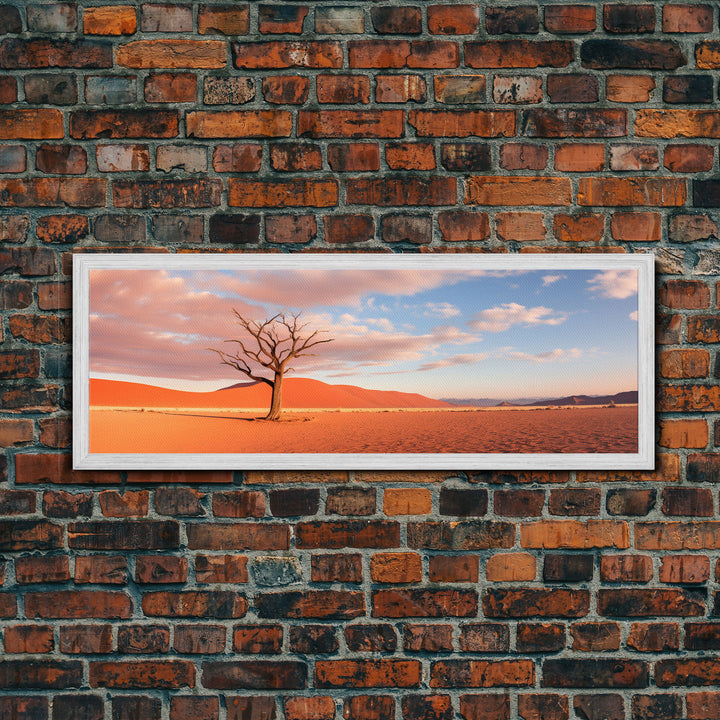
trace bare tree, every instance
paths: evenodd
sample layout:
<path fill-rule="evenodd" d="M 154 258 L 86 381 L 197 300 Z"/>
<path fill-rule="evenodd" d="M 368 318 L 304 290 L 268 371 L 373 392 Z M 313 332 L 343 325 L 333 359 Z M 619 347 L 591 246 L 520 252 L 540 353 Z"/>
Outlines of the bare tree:
<path fill-rule="evenodd" d="M 255 381 L 265 383 L 273 389 L 270 409 L 264 419 L 275 420 L 280 416 L 282 400 L 282 385 L 285 374 L 293 369 L 287 366 L 291 360 L 303 356 L 314 355 L 308 350 L 320 344 L 331 342 L 332 338 L 318 338 L 319 334 L 327 331 L 317 330 L 309 333 L 305 331 L 309 323 L 300 323 L 300 313 L 279 313 L 263 321 L 250 320 L 233 309 L 237 322 L 251 338 L 225 340 L 239 346 L 238 351 L 233 354 L 218 349 L 208 348 L 219 355 L 223 364 L 231 367 Z M 273 373 L 273 378 L 264 377 L 254 366 L 265 368 Z"/>

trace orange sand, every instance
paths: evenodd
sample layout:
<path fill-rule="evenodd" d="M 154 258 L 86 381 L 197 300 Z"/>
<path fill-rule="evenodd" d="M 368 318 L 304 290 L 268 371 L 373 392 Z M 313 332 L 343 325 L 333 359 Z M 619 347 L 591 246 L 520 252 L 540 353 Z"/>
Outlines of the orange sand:
<path fill-rule="evenodd" d="M 343 411 L 321 410 L 286 412 L 278 423 L 258 420 L 258 413 L 229 409 L 146 408 L 90 407 L 90 452 L 96 453 L 493 453 L 637 453 L 637 405 L 612 408 L 586 407 L 538 409 L 410 409 Z"/>

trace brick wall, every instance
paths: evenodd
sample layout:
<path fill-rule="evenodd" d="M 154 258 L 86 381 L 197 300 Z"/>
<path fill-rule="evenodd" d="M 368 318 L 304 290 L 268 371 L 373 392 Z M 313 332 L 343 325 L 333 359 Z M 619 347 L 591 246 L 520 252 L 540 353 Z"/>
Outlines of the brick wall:
<path fill-rule="evenodd" d="M 0 273 L 1 321 L 0 456 L 0 629 L 0 718 L 16 720 L 385 720 L 506 720 L 639 720 L 720 718 L 720 581 L 718 500 L 720 423 L 715 345 L 720 339 L 718 222 L 720 217 L 718 74 L 720 55 L 717 2 L 563 3 L 320 2 L 193 4 L 32 3 L 0 4 Z M 73 472 L 70 460 L 70 268 L 74 249 L 144 251 L 354 251 L 655 252 L 658 272 L 658 459 L 656 472 L 351 473 L 347 472 Z"/>

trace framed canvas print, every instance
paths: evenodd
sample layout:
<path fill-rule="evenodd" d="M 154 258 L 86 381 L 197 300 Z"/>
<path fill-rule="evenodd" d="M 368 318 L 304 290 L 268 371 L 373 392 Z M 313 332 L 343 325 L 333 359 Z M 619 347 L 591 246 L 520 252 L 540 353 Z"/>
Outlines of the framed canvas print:
<path fill-rule="evenodd" d="M 81 469 L 524 469 L 651 469 L 654 461 L 653 364 L 654 332 L 653 256 L 649 254 L 377 255 L 321 254 L 147 254 L 143 255 L 77 254 L 74 259 L 74 467 Z"/>

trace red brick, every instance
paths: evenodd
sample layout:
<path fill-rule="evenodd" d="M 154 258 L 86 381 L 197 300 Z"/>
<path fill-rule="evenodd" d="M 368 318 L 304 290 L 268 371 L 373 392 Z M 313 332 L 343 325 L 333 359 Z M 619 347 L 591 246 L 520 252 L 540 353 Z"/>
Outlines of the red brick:
<path fill-rule="evenodd" d="M 660 352 L 658 356 L 659 360 L 660 376 L 675 379 L 708 377 L 710 358 L 707 350 L 697 349 L 677 350 L 668 350 Z"/>
<path fill-rule="evenodd" d="M 638 109 L 635 116 L 635 133 L 637 137 L 650 137 L 674 139 L 699 137 L 704 138 L 720 138 L 720 112 L 709 110 L 696 110 L 674 109 L 661 110 L 653 109 Z"/>
<path fill-rule="evenodd" d="M 104 687 L 118 689 L 142 689 L 146 688 L 175 689 L 183 687 L 193 687 L 195 682 L 195 667 L 190 661 L 164 659 L 159 661 L 151 660 L 135 660 L 130 661 L 105 662 L 93 661 L 89 662 L 89 682 L 91 687 Z"/>
<path fill-rule="evenodd" d="M 466 180 L 465 202 L 471 204 L 497 206 L 510 205 L 537 205 L 564 206 L 569 205 L 572 199 L 572 189 L 569 179 L 565 178 L 537 177 L 492 177 L 471 177 Z"/>
<path fill-rule="evenodd" d="M 245 626 L 236 626 L 233 635 L 233 650 L 241 653 L 260 654 L 276 654 L 280 652 L 282 648 L 283 628 L 279 625 L 247 625 Z"/>
<path fill-rule="evenodd" d="M 474 242 L 486 240 L 490 234 L 489 216 L 485 213 L 475 213 L 454 211 L 439 212 L 438 220 L 443 239 L 448 242 Z"/>
<path fill-rule="evenodd" d="M 307 668 L 304 663 L 292 661 L 233 661 L 229 662 L 203 662 L 202 682 L 203 686 L 212 689 L 248 688 L 253 689 L 299 689 L 305 687 L 307 682 Z"/>
<path fill-rule="evenodd" d="M 335 699 L 329 696 L 316 696 L 312 697 L 295 697 L 286 699 L 285 703 L 284 712 L 286 720 L 332 720 L 335 716 Z"/>
<path fill-rule="evenodd" d="M 671 144 L 666 146 L 664 153 L 664 166 L 673 173 L 682 172 L 692 173 L 699 172 L 707 172 L 712 168 L 714 155 L 714 150 L 712 146 L 706 145 L 687 145 L 683 144 L 673 145 Z"/>
<path fill-rule="evenodd" d="M 545 224 L 545 217 L 543 213 L 520 212 L 504 212 L 496 214 L 496 229 L 498 238 L 504 241 L 513 241 L 526 242 L 541 241 L 545 239 L 547 231 Z"/>
<path fill-rule="evenodd" d="M 212 497 L 212 502 L 213 514 L 217 517 L 261 517 L 265 515 L 266 506 L 265 493 L 257 491 L 235 491 L 233 492 L 217 492 Z"/>
<path fill-rule="evenodd" d="M 372 240 L 375 234 L 375 226 L 374 219 L 369 215 L 357 215 L 342 214 L 340 215 L 324 216 L 324 230 L 326 243 L 341 244 L 364 242 Z"/>
<path fill-rule="evenodd" d="M 208 180 L 186 180 L 137 180 L 133 181 L 117 180 L 112 181 L 113 204 L 117 208 L 136 208 L 211 207 L 219 205 L 222 188 L 222 182 L 216 179 Z"/>
<path fill-rule="evenodd" d="M 431 664 L 430 687 L 481 687 L 485 688 L 496 687 L 531 686 L 535 680 L 535 665 L 531 660 L 523 659 L 493 661 L 481 660 L 446 660 L 436 661 Z"/>
<path fill-rule="evenodd" d="M 219 591 L 200 590 L 196 591 L 180 591 L 174 592 L 164 591 L 144 593 L 142 600 L 142 609 L 146 616 L 208 618 L 236 618 L 243 617 L 247 610 L 247 601 L 241 593 L 230 591 Z"/>
<path fill-rule="evenodd" d="M 566 720 L 569 716 L 569 701 L 567 697 L 555 694 L 547 693 L 540 694 L 522 694 L 518 696 L 518 710 L 519 716 L 525 720 Z"/>
<path fill-rule="evenodd" d="M 548 159 L 548 148 L 545 146 L 535 145 L 527 143 L 506 143 L 501 146 L 500 153 L 500 164 L 504 169 L 511 170 L 542 170 L 546 168 Z"/>
<path fill-rule="evenodd" d="M 472 35 L 476 33 L 479 27 L 479 8 L 474 5 L 455 4 L 451 5 L 430 5 L 427 9 L 428 30 L 434 34 L 457 35 Z"/>
<path fill-rule="evenodd" d="M 357 554 L 333 553 L 335 554 L 312 554 L 311 559 L 312 582 L 342 582 L 357 583 L 362 581 L 362 560 L 361 555 Z"/>
<path fill-rule="evenodd" d="M 105 202 L 106 181 L 102 179 L 90 178 L 30 178 L 24 179 L 0 180 L 0 206 L 17 207 L 60 207 L 64 206 L 84 208 L 104 206 Z"/>
<path fill-rule="evenodd" d="M 42 583 L 56 583 L 70 580 L 69 565 L 69 558 L 65 556 L 51 556 L 49 557 L 23 557 L 15 559 L 15 568 L 16 580 L 19 584 Z"/>
<path fill-rule="evenodd" d="M 479 560 L 478 556 L 470 555 L 465 555 L 461 556 L 431 556 L 429 563 L 429 582 L 469 582 L 476 583 L 478 580 L 478 570 Z"/>
<path fill-rule="evenodd" d="M 580 205 L 617 206 L 627 206 L 640 205 L 664 207 L 680 206 L 684 204 L 687 198 L 687 188 L 684 180 L 672 178 L 653 178 L 649 177 L 623 178 L 580 178 L 577 200 Z"/>
<path fill-rule="evenodd" d="M 174 632 L 174 643 L 173 648 L 176 652 L 186 654 L 216 654 L 224 652 L 226 639 L 226 629 L 220 625 L 209 625 L 204 623 L 200 625 L 176 625 Z"/>
<path fill-rule="evenodd" d="M 173 38 L 174 39 L 138 40 L 118 46 L 115 51 L 115 58 L 116 64 L 127 68 L 144 69 L 172 69 L 181 68 L 204 69 L 217 69 L 226 67 L 226 44 L 220 41 Z"/>
<path fill-rule="evenodd" d="M 421 666 L 419 661 L 394 659 L 382 660 L 366 660 L 317 660 L 315 666 L 315 687 L 320 688 L 375 688 L 390 687 L 395 688 L 418 687 L 421 680 Z"/>
<path fill-rule="evenodd" d="M 707 33 L 713 31 L 713 13 L 712 6 L 707 4 L 670 4 L 663 6 L 662 31 L 668 33 Z"/>
<path fill-rule="evenodd" d="M 501 618 L 549 617 L 581 617 L 587 615 L 589 611 L 589 594 L 587 590 L 568 590 L 560 588 L 542 588 L 540 589 L 491 589 L 486 592 L 483 598 L 483 606 L 486 617 Z"/>
<path fill-rule="evenodd" d="M 536 559 L 531 555 L 527 553 L 503 553 L 494 555 L 486 562 L 486 579 L 492 582 L 504 582 L 533 581 L 536 577 Z"/>
<path fill-rule="evenodd" d="M 577 143 L 579 144 L 561 144 L 556 147 L 554 166 L 556 170 L 570 172 L 591 172 L 600 171 L 604 168 L 605 162 L 605 151 L 604 146 L 596 143 L 590 144 Z"/>
<path fill-rule="evenodd" d="M 106 654 L 112 652 L 113 647 L 112 632 L 112 625 L 89 625 L 61 626 L 59 635 L 61 652 L 68 654 Z"/>
<path fill-rule="evenodd" d="M 371 557 L 370 570 L 371 579 L 377 583 L 401 583 L 420 582 L 422 578 L 422 559 L 419 554 L 407 552 L 403 553 L 376 553 Z"/>
<path fill-rule="evenodd" d="M 659 169 L 660 164 L 658 147 L 653 145 L 642 145 L 627 144 L 623 145 L 614 145 L 610 146 L 610 169 L 617 172 L 634 171 L 647 171 Z"/>
<path fill-rule="evenodd" d="M 303 104 L 307 99 L 309 91 L 309 79 L 305 77 L 281 76 L 271 76 L 263 78 L 262 87 L 264 97 L 267 102 L 275 104 Z"/>
<path fill-rule="evenodd" d="M 393 697 L 386 695 L 356 695 L 349 698 L 344 701 L 344 717 L 348 720 L 383 720 L 395 717 L 395 701 Z"/>
<path fill-rule="evenodd" d="M 660 287 L 659 298 L 660 302 L 667 307 L 675 309 L 705 309 L 710 307 L 710 291 L 708 287 L 705 283 L 700 281 L 680 280 L 668 280 Z"/>
<path fill-rule="evenodd" d="M 606 82 L 606 93 L 607 99 L 613 102 L 636 103 L 649 101 L 656 86 L 655 80 L 651 77 L 639 75 L 609 75 Z"/>
<path fill-rule="evenodd" d="M 434 110 L 410 110 L 408 122 L 414 128 L 419 137 L 497 137 L 502 136 L 509 137 L 515 135 L 516 119 L 514 111 L 502 110 L 497 111 L 481 110 L 460 110 L 456 111 Z"/>
<path fill-rule="evenodd" d="M 549 6 L 544 9 L 544 20 L 546 31 L 557 34 L 582 34 L 592 32 L 596 29 L 596 12 L 595 7 L 588 5 L 567 5 Z"/>
<path fill-rule="evenodd" d="M 135 581 L 142 584 L 175 583 L 185 582 L 187 575 L 188 562 L 186 558 L 171 556 L 146 556 L 140 555 L 136 559 Z"/>
<path fill-rule="evenodd" d="M 98 497 L 103 515 L 107 517 L 125 517 L 144 516 L 148 514 L 149 504 L 149 495 L 148 491 L 127 491 L 122 494 L 114 490 L 108 490 L 100 493 Z"/>
<path fill-rule="evenodd" d="M 537 34 L 539 30 L 538 7 L 522 5 L 507 7 L 488 7 L 485 13 L 487 34 Z"/>
<path fill-rule="evenodd" d="M 5 419 L 0 421 L 0 444 L 6 448 L 23 445 L 32 442 L 34 433 L 32 421 L 23 419 Z M 23 495 L 22 491 L 0 490 L 0 514 L 33 513 L 35 506 L 35 495 Z"/>
<path fill-rule="evenodd" d="M 432 145 L 428 143 L 388 143 L 385 148 L 386 160 L 391 170 L 431 170 L 435 169 L 435 162 L 434 149 Z"/>
<path fill-rule="evenodd" d="M 39 653 L 48 653 L 53 651 L 54 647 L 54 640 L 52 627 L 45 625 L 16 625 L 7 627 L 4 634 L 5 652 L 12 654 Z"/>
<path fill-rule="evenodd" d="M 348 42 L 349 64 L 351 68 L 409 68 L 414 69 L 451 68 L 459 66 L 459 51 L 457 43 L 453 42 L 436 40 L 429 41 L 419 40 L 356 40 Z"/>
<path fill-rule="evenodd" d="M 0 42 L 0 67 L 7 69 L 46 68 L 111 68 L 113 63 L 111 45 L 108 43 L 83 40 L 46 39 L 42 38 L 28 39 L 10 38 Z"/>
<path fill-rule="evenodd" d="M 196 582 L 201 583 L 230 583 L 234 584 L 248 582 L 247 557 L 242 555 L 197 555 L 195 560 Z"/>
<path fill-rule="evenodd" d="M 525 68 L 548 67 L 563 67 L 568 65 L 574 60 L 574 53 L 573 44 L 569 42 L 553 41 L 513 40 L 497 40 L 493 41 L 470 41 L 465 43 L 465 61 L 467 66 L 475 68 Z"/>
<path fill-rule="evenodd" d="M 661 564 L 659 574 L 659 580 L 664 583 L 685 584 L 705 583 L 710 578 L 710 559 L 706 556 L 684 555 L 674 555 L 661 558 Z"/>
<path fill-rule="evenodd" d="M 165 110 L 90 110 L 90 111 L 72 111 L 70 118 L 70 136 L 77 139 L 116 138 L 120 139 L 137 138 L 168 138 L 177 137 L 179 130 L 179 115 L 177 111 Z"/>
<path fill-rule="evenodd" d="M 404 113 L 400 110 L 331 110 L 309 111 L 300 110 L 298 114 L 298 136 L 304 136 L 316 138 L 395 138 L 404 136 Z"/>
<path fill-rule="evenodd" d="M 379 146 L 375 143 L 344 143 L 342 144 L 330 144 L 327 151 L 329 164 L 332 170 L 339 172 L 350 172 L 377 171 L 379 167 Z"/>
<path fill-rule="evenodd" d="M 568 137 L 591 138 L 621 137 L 627 135 L 627 111 L 614 109 L 602 110 L 587 108 L 575 108 L 571 110 L 564 108 L 538 108 L 525 111 L 524 116 L 525 125 L 524 134 L 529 137 L 552 138 L 563 138 Z"/>
<path fill-rule="evenodd" d="M 601 558 L 600 574 L 602 582 L 621 582 L 644 583 L 652 579 L 653 573 L 652 559 L 645 555 L 606 555 Z"/>
<path fill-rule="evenodd" d="M 533 104 L 540 103 L 543 97 L 542 86 L 542 78 L 535 76 L 510 76 L 512 77 L 495 76 L 493 83 L 493 100 L 499 104 Z"/>
<path fill-rule="evenodd" d="M 117 591 L 68 590 L 62 591 L 29 593 L 25 594 L 25 610 L 27 618 L 85 618 L 124 619 L 129 618 L 132 613 L 132 600 L 127 594 Z"/>
<path fill-rule="evenodd" d="M 591 242 L 596 243 L 603 239 L 604 233 L 604 219 L 603 215 L 585 214 L 576 215 L 558 214 L 553 217 L 553 233 L 556 238 L 562 242 Z"/>
<path fill-rule="evenodd" d="M 441 589 L 400 588 L 396 589 L 378 590 L 373 592 L 373 617 L 401 618 L 406 617 L 472 617 L 476 615 L 478 606 L 477 592 L 473 590 Z"/>
<path fill-rule="evenodd" d="M 613 214 L 611 221 L 611 236 L 616 240 L 628 242 L 655 242 L 661 240 L 662 236 L 661 217 L 659 213 L 645 212 L 622 212 Z"/>
<path fill-rule="evenodd" d="M 2 145 L 0 148 L 0 173 L 20 173 L 24 172 L 27 166 L 26 157 L 26 152 L 24 147 L 13 145 Z"/>
<path fill-rule="evenodd" d="M 687 694 L 686 698 L 687 708 L 687 716 L 688 720 L 711 720 L 720 715 L 720 694 L 713 692 L 693 692 Z"/>
<path fill-rule="evenodd" d="M 171 720 L 217 720 L 219 713 L 219 697 L 183 696 L 174 695 L 170 701 L 170 716 Z"/>
<path fill-rule="evenodd" d="M 231 178 L 228 182 L 228 205 L 239 207 L 328 207 L 336 205 L 338 201 L 338 187 L 336 179 L 299 179 L 284 181 L 270 181 L 246 180 Z"/>
<path fill-rule="evenodd" d="M 370 81 L 367 76 L 359 75 L 318 75 L 316 91 L 319 103 L 345 104 L 368 103 L 370 98 Z"/>
<path fill-rule="evenodd" d="M 198 10 L 198 33 L 203 34 L 218 34 L 232 36 L 249 34 L 249 5 L 232 6 L 214 5 L 201 5 Z"/>
<path fill-rule="evenodd" d="M 264 523 L 260 525 L 251 522 L 245 523 L 216 523 L 211 526 L 197 523 L 187 526 L 188 544 L 189 549 L 226 550 L 288 550 L 290 531 L 289 525 L 276 523 Z"/>
<path fill-rule="evenodd" d="M 267 718 L 272 719 L 275 715 L 275 699 L 271 696 L 250 696 L 244 695 L 241 697 L 226 697 L 227 715 L 228 720 L 246 720 L 246 718 Z"/>
<path fill-rule="evenodd" d="M 127 565 L 125 556 L 105 556 L 94 555 L 90 556 L 79 556 L 75 558 L 75 571 L 74 578 L 76 583 L 81 584 L 87 583 L 98 584 L 125 584 L 127 579 Z"/>
<path fill-rule="evenodd" d="M 145 100 L 150 103 L 180 103 L 195 102 L 197 95 L 197 79 L 195 75 L 187 73 L 159 73 L 150 75 L 145 78 L 144 85 Z"/>
<path fill-rule="evenodd" d="M 352 204 L 373 205 L 386 207 L 391 206 L 421 205 L 425 206 L 454 205 L 457 197 L 457 186 L 456 179 L 451 177 L 414 177 L 404 178 L 386 177 L 379 179 L 352 178 L 347 181 L 347 203 Z"/>
<path fill-rule="evenodd" d="M 679 646 L 679 626 L 675 623 L 632 623 L 627 643 L 628 647 L 641 652 L 660 652 L 677 650 Z"/>
<path fill-rule="evenodd" d="M 424 102 L 426 98 L 426 84 L 425 79 L 418 75 L 377 75 L 375 78 L 376 85 L 375 98 L 377 103 L 393 103 Z"/>
<path fill-rule="evenodd" d="M 40 662 L 29 660 L 5 660 L 0 663 L 0 687 L 17 690 L 28 689 L 48 689 L 79 688 L 82 683 L 82 664 L 78 661 L 68 661 L 44 659 Z"/>
<path fill-rule="evenodd" d="M 263 41 L 261 42 L 232 43 L 233 62 L 236 68 L 253 70 L 262 69 L 301 68 L 342 68 L 343 54 L 341 43 L 334 41 Z"/>
<path fill-rule="evenodd" d="M 118 5 L 116 6 L 108 6 L 86 7 L 83 12 L 83 34 L 115 36 L 135 34 L 137 26 L 136 8 L 129 5 Z"/>
<path fill-rule="evenodd" d="M 510 720 L 510 695 L 498 694 L 482 693 L 484 694 L 464 694 L 460 696 L 460 714 L 466 720 Z"/>

